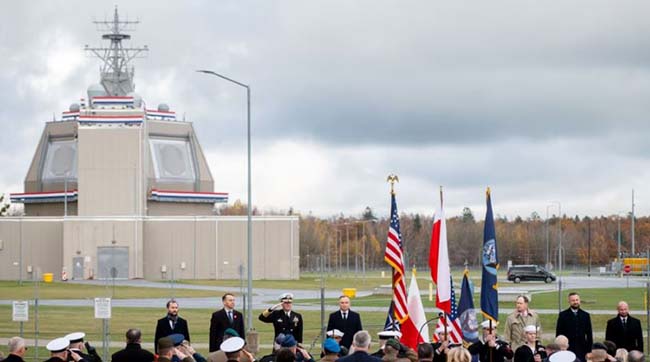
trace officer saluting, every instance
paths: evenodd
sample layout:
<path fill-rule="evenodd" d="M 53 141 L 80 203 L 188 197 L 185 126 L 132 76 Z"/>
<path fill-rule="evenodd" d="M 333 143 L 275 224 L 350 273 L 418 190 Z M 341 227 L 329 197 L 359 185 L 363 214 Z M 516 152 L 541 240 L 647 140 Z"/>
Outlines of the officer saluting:
<path fill-rule="evenodd" d="M 85 333 L 81 332 L 76 332 L 66 335 L 64 338 L 69 340 L 69 350 L 80 355 L 83 359 L 89 362 L 102 362 L 100 357 L 94 348 L 87 344 L 88 350 L 88 354 L 83 352 Z M 74 361 L 71 352 L 69 358 L 68 356 L 68 361 Z"/>
<path fill-rule="evenodd" d="M 274 339 L 280 334 L 292 334 L 298 343 L 302 343 L 303 331 L 303 322 L 301 314 L 297 313 L 292 310 L 293 294 L 289 293 L 283 293 L 280 298 L 281 302 L 263 311 L 260 315 L 258 319 L 265 323 L 273 323 L 274 329 Z"/>
<path fill-rule="evenodd" d="M 47 343 L 46 347 L 50 352 L 50 358 L 44 362 L 66 362 L 69 356 L 75 361 L 79 362 L 82 361 L 87 362 L 78 354 L 68 349 L 70 343 L 68 339 L 64 338 L 57 338 Z"/>

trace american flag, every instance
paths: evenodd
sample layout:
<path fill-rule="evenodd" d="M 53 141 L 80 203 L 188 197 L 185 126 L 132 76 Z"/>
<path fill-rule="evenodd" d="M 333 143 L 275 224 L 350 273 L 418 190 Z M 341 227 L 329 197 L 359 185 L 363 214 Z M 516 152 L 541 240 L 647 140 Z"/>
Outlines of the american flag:
<path fill-rule="evenodd" d="M 391 216 L 384 259 L 393 269 L 393 298 L 395 318 L 398 322 L 403 323 L 408 316 L 407 305 L 407 296 L 404 275 L 405 274 L 404 267 L 402 245 L 398 212 L 394 192 L 391 196 Z"/>
<path fill-rule="evenodd" d="M 453 286 L 453 280 L 450 280 L 451 292 L 451 313 L 446 315 L 444 318 L 439 318 L 436 329 L 444 329 L 445 319 L 447 322 L 447 331 L 449 338 L 450 343 L 455 344 L 461 344 L 463 341 L 463 336 L 461 327 L 458 318 L 458 312 L 455 293 Z M 434 334 L 433 342 L 438 342 L 438 335 Z"/>

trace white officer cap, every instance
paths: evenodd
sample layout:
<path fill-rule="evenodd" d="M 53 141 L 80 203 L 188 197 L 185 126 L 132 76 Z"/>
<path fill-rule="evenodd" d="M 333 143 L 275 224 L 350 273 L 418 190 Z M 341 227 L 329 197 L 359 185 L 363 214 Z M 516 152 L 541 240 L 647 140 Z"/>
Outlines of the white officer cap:
<path fill-rule="evenodd" d="M 287 300 L 292 301 L 293 297 L 293 294 L 288 292 L 287 293 L 283 293 L 280 297 L 280 301 L 284 301 Z"/>
<path fill-rule="evenodd" d="M 240 337 L 231 337 L 222 342 L 221 346 L 220 344 L 220 349 L 227 353 L 237 352 L 243 348 L 245 344 L 245 341 Z"/>
<path fill-rule="evenodd" d="M 397 331 L 380 331 L 382 332 L 378 332 L 378 335 L 379 339 L 384 340 L 392 338 L 401 338 L 402 335 L 401 332 Z"/>
<path fill-rule="evenodd" d="M 481 327 L 484 329 L 489 329 L 490 327 L 490 320 L 486 320 L 481 323 Z M 498 322 L 491 321 L 493 322 L 491 324 L 493 329 L 494 329 L 498 326 Z"/>
<path fill-rule="evenodd" d="M 537 333 L 537 327 L 534 325 L 526 325 L 528 326 L 524 327 L 524 332 L 527 333 Z"/>
<path fill-rule="evenodd" d="M 549 357 L 549 361 L 552 362 L 573 362 L 576 360 L 576 356 L 574 352 L 570 351 L 559 351 L 554 353 Z"/>
<path fill-rule="evenodd" d="M 61 352 L 65 350 L 69 347 L 70 341 L 66 338 L 56 338 L 49 342 L 46 346 L 46 347 L 48 351 L 56 353 Z"/>
<path fill-rule="evenodd" d="M 343 337 L 344 333 L 341 331 L 337 329 L 332 329 L 334 330 L 327 331 L 326 334 L 329 337 Z"/>
<path fill-rule="evenodd" d="M 64 338 L 68 339 L 70 343 L 74 343 L 81 342 L 84 340 L 85 334 L 84 332 L 75 332 L 67 335 Z"/>

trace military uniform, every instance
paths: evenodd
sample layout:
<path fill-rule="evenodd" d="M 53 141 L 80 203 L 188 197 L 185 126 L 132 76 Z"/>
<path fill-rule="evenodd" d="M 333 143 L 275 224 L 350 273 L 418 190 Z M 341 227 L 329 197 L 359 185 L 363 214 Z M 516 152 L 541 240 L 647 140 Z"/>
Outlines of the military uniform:
<path fill-rule="evenodd" d="M 489 347 L 488 344 L 481 341 L 479 341 L 473 344 L 468 348 L 469 352 L 473 355 L 478 354 L 480 362 L 503 362 L 507 359 L 513 359 L 514 354 L 508 343 L 497 339 L 495 347 Z"/>
<path fill-rule="evenodd" d="M 280 304 L 263 311 L 260 315 L 258 319 L 265 323 L 273 323 L 274 329 L 274 340 L 279 334 L 292 335 L 298 343 L 302 343 L 303 339 L 303 323 L 302 316 L 292 310 L 286 311 L 283 309 L 272 309 L 277 308 Z M 284 293 L 280 298 L 281 304 L 292 304 L 293 294 L 289 293 Z"/>

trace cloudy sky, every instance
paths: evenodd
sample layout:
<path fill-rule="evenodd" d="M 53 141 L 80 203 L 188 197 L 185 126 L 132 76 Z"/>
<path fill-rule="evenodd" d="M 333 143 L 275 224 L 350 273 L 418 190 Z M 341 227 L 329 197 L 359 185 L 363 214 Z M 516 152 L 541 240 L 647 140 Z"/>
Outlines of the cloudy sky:
<path fill-rule="evenodd" d="M 141 21 L 130 45 L 149 45 L 149 57 L 136 60 L 136 89 L 150 106 L 165 102 L 181 117 L 193 122 L 212 169 L 216 191 L 230 191 L 232 200 L 246 197 L 245 90 L 193 70 L 207 68 L 252 85 L 253 203 L 264 209 L 293 209 L 317 215 L 358 214 L 368 205 L 384 216 L 389 206 L 387 174 L 399 174 L 398 200 L 401 211 L 432 213 L 436 205 L 439 185 L 444 186 L 447 215 L 458 214 L 467 205 L 482 219 L 486 185 L 492 188 L 495 214 L 528 216 L 535 210 L 544 217 L 550 202 L 560 201 L 563 213 L 585 215 L 615 214 L 630 209 L 632 188 L 636 191 L 637 215 L 650 214 L 650 24 L 647 20 L 650 4 L 646 1 L 410 1 L 257 1 L 15 1 L 2 5 L 0 36 L 0 91 L 2 102 L 0 117 L 0 192 L 19 192 L 44 124 L 84 94 L 87 86 L 98 81 L 99 60 L 84 55 L 83 45 L 103 45 L 92 21 L 111 16 L 116 3 L 122 16 Z"/>

